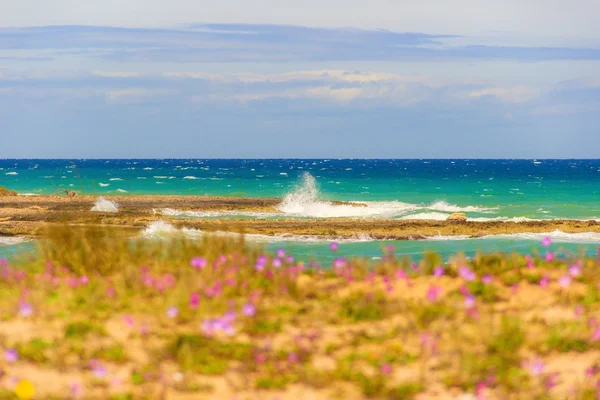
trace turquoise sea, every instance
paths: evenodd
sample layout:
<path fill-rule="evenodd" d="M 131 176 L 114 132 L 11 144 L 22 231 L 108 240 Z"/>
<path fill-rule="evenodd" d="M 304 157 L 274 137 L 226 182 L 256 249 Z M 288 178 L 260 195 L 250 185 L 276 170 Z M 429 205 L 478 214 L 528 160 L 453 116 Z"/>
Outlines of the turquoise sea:
<path fill-rule="evenodd" d="M 162 210 L 166 214 L 187 218 L 321 218 L 328 217 L 445 219 L 451 212 L 464 212 L 470 220 L 479 221 L 493 220 L 514 221 L 553 219 L 600 220 L 600 160 L 377 160 L 349 159 L 201 160 L 166 159 L 162 160 L 0 160 L 0 185 L 27 195 L 61 193 L 66 189 L 97 195 L 167 194 L 188 195 L 214 195 L 260 197 L 282 197 L 282 204 L 278 213 L 230 214 L 182 212 L 178 210 Z M 448 254 L 460 251 L 473 254 L 477 249 L 528 252 L 538 245 L 541 235 L 521 235 L 474 239 L 434 237 L 426 241 L 394 241 L 399 253 L 418 257 L 426 248 Z M 324 242 L 305 237 L 289 237 L 271 238 L 253 238 L 271 248 L 285 247 L 302 257 L 331 257 Z M 565 251 L 595 253 L 600 241 L 600 234 L 589 233 L 569 235 L 558 232 L 547 232 Z M 340 252 L 344 255 L 375 257 L 380 255 L 382 242 L 358 236 L 354 240 L 341 242 Z M 330 204 L 330 199 L 364 203 L 365 208 Z M 8 243 L 0 251 L 14 250 L 14 243 Z"/>

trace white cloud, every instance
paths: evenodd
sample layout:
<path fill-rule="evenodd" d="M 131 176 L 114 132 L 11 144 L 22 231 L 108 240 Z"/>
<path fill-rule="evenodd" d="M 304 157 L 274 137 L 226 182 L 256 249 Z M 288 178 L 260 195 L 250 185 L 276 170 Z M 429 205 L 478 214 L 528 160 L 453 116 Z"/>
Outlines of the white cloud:
<path fill-rule="evenodd" d="M 139 72 L 121 72 L 99 71 L 92 71 L 92 75 L 104 77 L 126 78 L 137 77 L 141 77 L 143 74 Z"/>
<path fill-rule="evenodd" d="M 124 102 L 137 101 L 159 96 L 173 95 L 179 93 L 175 90 L 161 89 L 133 88 L 128 88 L 122 89 L 107 90 L 103 92 L 108 103 Z"/>
<path fill-rule="evenodd" d="M 487 88 L 470 91 L 466 93 L 466 97 L 473 98 L 490 97 L 495 97 L 505 102 L 514 103 L 522 103 L 531 101 L 538 97 L 539 93 L 537 89 L 526 87 L 510 87 L 506 88 L 498 87 L 493 88 Z"/>

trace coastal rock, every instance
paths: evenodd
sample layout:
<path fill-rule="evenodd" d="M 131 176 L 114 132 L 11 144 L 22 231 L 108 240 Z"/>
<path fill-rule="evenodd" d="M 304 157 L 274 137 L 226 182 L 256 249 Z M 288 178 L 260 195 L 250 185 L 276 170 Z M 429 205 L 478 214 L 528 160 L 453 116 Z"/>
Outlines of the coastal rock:
<path fill-rule="evenodd" d="M 9 190 L 6 188 L 2 186 L 0 186 L 0 197 L 18 196 L 17 192 Z"/>
<path fill-rule="evenodd" d="M 467 216 L 463 213 L 457 212 L 459 213 L 454 213 L 448 216 L 446 220 L 447 221 L 467 221 Z"/>

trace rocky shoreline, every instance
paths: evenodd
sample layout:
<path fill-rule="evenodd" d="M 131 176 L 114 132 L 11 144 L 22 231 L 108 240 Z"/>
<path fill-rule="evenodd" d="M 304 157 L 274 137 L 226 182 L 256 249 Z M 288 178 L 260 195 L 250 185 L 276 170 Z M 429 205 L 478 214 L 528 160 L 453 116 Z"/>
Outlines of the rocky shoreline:
<path fill-rule="evenodd" d="M 119 213 L 92 212 L 91 208 L 97 200 L 97 196 L 12 196 L 0 197 L 0 235 L 11 236 L 39 237 L 48 223 L 88 224 L 109 226 L 130 229 L 135 233 L 154 221 L 162 220 L 178 227 L 192 228 L 207 231 L 222 231 L 270 235 L 292 234 L 342 238 L 353 238 L 363 234 L 375 239 L 418 240 L 438 235 L 479 237 L 487 235 L 522 233 L 526 232 L 541 233 L 559 230 L 566 233 L 600 232 L 600 223 L 595 221 L 559 220 L 516 222 L 491 221 L 487 222 L 383 219 L 343 218 L 311 219 L 287 219 L 282 214 L 282 219 L 257 219 L 240 217 L 235 219 L 185 219 L 161 214 L 160 210 L 168 208 L 184 211 L 209 212 L 227 211 L 276 213 L 280 198 L 244 198 L 228 197 L 131 195 L 127 196 L 106 196 L 105 198 L 119 204 Z"/>

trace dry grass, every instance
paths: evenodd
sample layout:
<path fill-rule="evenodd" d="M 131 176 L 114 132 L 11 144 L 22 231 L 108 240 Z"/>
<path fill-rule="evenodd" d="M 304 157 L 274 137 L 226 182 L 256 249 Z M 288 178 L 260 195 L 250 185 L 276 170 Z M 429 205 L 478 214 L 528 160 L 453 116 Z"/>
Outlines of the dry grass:
<path fill-rule="evenodd" d="M 479 254 L 472 261 L 458 255 L 442 266 L 439 256 L 431 253 L 415 265 L 388 254 L 374 265 L 363 260 L 338 260 L 331 266 L 316 268 L 282 254 L 263 254 L 263 250 L 239 240 L 207 236 L 194 240 L 176 237 L 170 240 L 130 240 L 126 232 L 86 227 L 52 227 L 41 244 L 38 258 L 16 261 L 0 267 L 0 347 L 3 351 L 0 398 L 25 398 L 17 382 L 32 382 L 38 399 L 298 399 L 451 399 L 470 394 L 479 399 L 595 399 L 600 356 L 598 259 L 561 259 L 551 262 L 514 254 Z"/>

